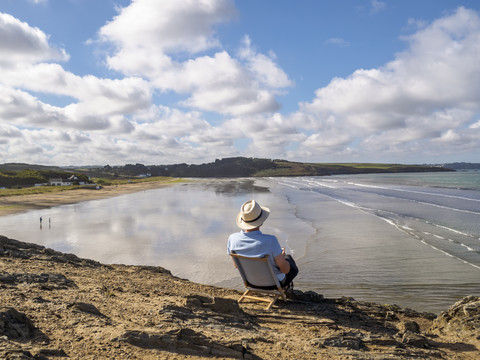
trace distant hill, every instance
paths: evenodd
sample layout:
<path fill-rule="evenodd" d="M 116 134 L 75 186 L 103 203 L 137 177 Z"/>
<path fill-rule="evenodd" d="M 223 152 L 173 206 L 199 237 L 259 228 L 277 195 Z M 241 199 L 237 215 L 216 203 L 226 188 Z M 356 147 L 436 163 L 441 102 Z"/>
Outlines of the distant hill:
<path fill-rule="evenodd" d="M 72 167 L 64 168 L 53 166 L 48 166 L 12 163 L 0 165 L 0 186 L 11 186 L 13 180 L 12 177 L 18 176 L 19 184 L 24 186 L 31 182 L 39 182 L 41 178 L 54 177 L 60 177 L 64 174 L 82 174 L 87 177 L 104 178 L 123 178 L 157 176 L 184 177 L 192 177 L 196 178 L 211 177 L 253 177 L 298 176 L 317 176 L 351 174 L 385 173 L 420 172 L 432 172 L 455 171 L 444 166 L 388 164 L 364 163 L 310 163 L 294 162 L 278 159 L 273 160 L 257 158 L 233 157 L 231 158 L 218 159 L 211 163 L 206 163 L 198 165 L 190 164 L 157 165 L 127 164 L 123 166 L 107 166 L 76 168 Z M 2 185 L 2 175 L 4 180 L 9 182 Z"/>
<path fill-rule="evenodd" d="M 443 167 L 455 170 L 480 170 L 480 163 L 471 163 L 461 162 L 457 162 L 455 163 L 450 163 L 442 164 Z"/>
<path fill-rule="evenodd" d="M 0 164 L 0 187 L 15 188 L 32 187 L 36 184 L 43 184 L 48 183 L 49 179 L 58 178 L 67 179 L 73 175 L 77 176 L 77 182 L 83 181 L 81 182 L 88 183 L 88 178 L 85 174 L 66 171 L 59 167 L 54 167 L 38 165 L 24 164 L 17 164 L 11 163 L 9 164 Z"/>
<path fill-rule="evenodd" d="M 156 165 L 128 164 L 124 166 L 106 166 L 102 168 L 94 168 L 84 169 L 84 173 L 99 177 L 159 176 L 184 177 L 250 177 L 273 176 L 309 176 L 351 174 L 380 173 L 421 172 L 431 172 L 454 171 L 441 166 L 362 163 L 308 163 L 294 162 L 277 159 L 273 160 L 269 159 L 237 157 L 214 160 L 215 162 L 196 165 L 183 163 L 170 165 Z M 82 169 L 74 169 L 79 173 Z"/>
<path fill-rule="evenodd" d="M 67 171 L 61 167 L 55 166 L 50 166 L 40 165 L 21 163 L 6 163 L 4 164 L 0 164 L 0 170 L 14 171 L 29 170 L 43 170 L 62 171 Z"/>

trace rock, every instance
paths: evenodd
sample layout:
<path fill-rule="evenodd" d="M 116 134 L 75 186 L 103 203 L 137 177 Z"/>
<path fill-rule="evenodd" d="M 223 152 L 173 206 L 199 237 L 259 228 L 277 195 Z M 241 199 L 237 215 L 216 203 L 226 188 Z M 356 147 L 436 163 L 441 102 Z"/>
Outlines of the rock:
<path fill-rule="evenodd" d="M 321 347 L 342 347 L 351 349 L 355 350 L 359 350 L 363 345 L 363 341 L 360 337 L 354 336 L 343 335 L 340 335 L 327 338 L 320 338 L 314 339 L 310 344 Z"/>
<path fill-rule="evenodd" d="M 138 266 L 139 270 L 143 271 L 147 271 L 155 273 L 160 274 L 172 275 L 170 271 L 164 268 L 157 266 Z"/>
<path fill-rule="evenodd" d="M 71 263 L 91 267 L 97 267 L 102 265 L 98 262 L 87 259 L 82 259 L 73 254 L 65 254 L 43 246 L 31 243 L 27 243 L 5 237 L 0 235 L 0 257 L 10 257 L 24 259 L 40 259 L 63 263 Z"/>
<path fill-rule="evenodd" d="M 214 302 L 213 298 L 209 296 L 195 295 L 188 295 L 186 298 L 185 302 L 185 306 L 189 308 L 202 308 L 205 306 L 212 305 Z"/>
<path fill-rule="evenodd" d="M 408 331 L 414 333 L 420 333 L 420 326 L 414 321 L 408 320 L 406 320 L 401 322 L 399 327 L 401 331 L 406 332 Z"/>
<path fill-rule="evenodd" d="M 385 320 L 388 321 L 397 321 L 399 320 L 397 315 L 396 315 L 394 311 L 387 311 L 385 315 Z"/>
<path fill-rule="evenodd" d="M 480 297 L 472 296 L 468 296 L 459 301 L 452 306 L 450 308 L 447 312 L 442 312 L 434 321 L 430 330 L 434 332 L 446 333 L 451 332 L 461 337 L 474 337 L 478 338 L 480 335 Z"/>
<path fill-rule="evenodd" d="M 305 292 L 298 290 L 291 290 L 286 293 L 288 299 L 299 301 L 304 301 L 309 302 L 320 303 L 324 301 L 324 296 L 313 291 L 305 291 Z"/>
<path fill-rule="evenodd" d="M 40 349 L 39 353 L 40 355 L 49 356 L 64 357 L 68 357 L 64 350 L 60 349 Z"/>
<path fill-rule="evenodd" d="M 76 284 L 71 280 L 67 278 L 62 274 L 51 274 L 47 273 L 35 274 L 23 273 L 5 274 L 5 273 L 0 275 L 0 283 L 13 284 L 19 284 L 23 283 L 30 284 L 41 284 L 43 289 L 47 290 L 60 289 L 65 289 L 69 288 L 76 287 Z"/>
<path fill-rule="evenodd" d="M 239 306 L 237 301 L 233 299 L 224 298 L 220 297 L 214 297 L 214 302 L 210 307 L 213 311 L 221 313 L 232 314 L 243 314 L 243 311 Z"/>
<path fill-rule="evenodd" d="M 11 339 L 29 339 L 33 337 L 36 329 L 31 320 L 24 314 L 19 312 L 15 309 L 10 307 L 2 307 L 0 310 L 0 336 L 4 335 Z"/>
<path fill-rule="evenodd" d="M 164 315 L 167 319 L 174 321 L 180 321 L 178 320 L 186 321 L 188 320 L 197 318 L 197 316 L 191 310 L 184 307 L 182 307 L 174 305 L 168 305 L 159 311 L 159 312 Z"/>
<path fill-rule="evenodd" d="M 10 360 L 41 360 L 37 358 L 39 357 L 35 357 L 28 351 L 18 349 L 20 350 L 11 350 L 1 351 L 0 349 L 0 357 L 1 359 Z"/>
<path fill-rule="evenodd" d="M 424 348 L 426 349 L 430 348 L 430 345 L 428 341 L 424 336 L 410 331 L 407 331 L 403 333 L 403 334 L 401 342 L 405 344 L 420 348 Z"/>
<path fill-rule="evenodd" d="M 126 342 L 132 345 L 143 348 L 151 348 L 163 350 L 174 350 L 179 353 L 195 354 L 205 356 L 212 356 L 226 358 L 243 358 L 247 351 L 241 343 L 235 344 L 222 344 L 213 342 L 211 339 L 200 333 L 187 328 L 177 330 L 173 330 L 162 334 L 158 333 L 150 333 L 139 331 L 126 331 L 117 338 L 112 339 L 112 341 Z"/>
<path fill-rule="evenodd" d="M 14 275 L 5 273 L 1 273 L 3 274 L 0 274 L 0 283 L 9 284 L 15 284 L 17 281 L 16 277 Z"/>
<path fill-rule="evenodd" d="M 67 305 L 67 307 L 71 307 L 74 310 L 86 313 L 93 315 L 103 317 L 107 317 L 101 313 L 94 305 L 86 303 L 80 302 L 76 302 L 71 304 Z"/>

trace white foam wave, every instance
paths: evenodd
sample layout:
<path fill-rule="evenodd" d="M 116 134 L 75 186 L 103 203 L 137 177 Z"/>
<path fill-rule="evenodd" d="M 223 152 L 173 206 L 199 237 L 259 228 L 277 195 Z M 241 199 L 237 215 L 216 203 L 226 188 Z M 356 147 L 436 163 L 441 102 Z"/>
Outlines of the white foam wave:
<path fill-rule="evenodd" d="M 435 224 L 431 223 L 435 226 L 446 230 L 454 233 L 469 237 L 471 237 L 472 236 L 468 234 L 461 231 L 444 226 L 443 225 Z"/>
<path fill-rule="evenodd" d="M 474 199 L 458 196 L 436 193 L 401 189 L 390 187 L 372 185 L 362 184 L 348 181 L 344 183 L 360 187 L 364 187 L 369 188 L 389 190 L 408 193 L 415 193 L 440 197 L 454 198 L 463 200 L 480 201 L 479 199 Z M 480 215 L 479 211 L 464 209 L 457 208 L 438 204 L 431 202 L 423 201 L 415 199 L 404 198 L 402 197 L 401 199 L 424 205 L 431 206 L 452 211 L 471 214 Z M 338 187 L 329 184 L 325 184 L 326 180 L 316 180 L 304 179 L 299 182 L 310 185 L 332 189 L 337 189 Z M 396 196 L 376 193 L 375 195 L 390 198 L 397 198 Z"/>
<path fill-rule="evenodd" d="M 472 248 L 467 245 L 462 243 L 463 244 L 459 244 L 463 247 L 465 247 L 468 251 L 472 251 L 470 252 L 476 251 L 476 250 Z"/>
<path fill-rule="evenodd" d="M 349 184 L 351 184 L 360 187 L 372 188 L 376 189 L 391 190 L 400 192 L 413 193 L 419 194 L 430 195 L 438 197 L 454 198 L 456 199 L 472 201 L 476 202 L 480 202 L 480 199 L 477 199 L 466 197 L 455 195 L 453 195 L 438 193 L 423 191 L 414 190 L 408 189 L 401 189 L 399 188 L 382 186 L 365 184 L 349 182 Z"/>

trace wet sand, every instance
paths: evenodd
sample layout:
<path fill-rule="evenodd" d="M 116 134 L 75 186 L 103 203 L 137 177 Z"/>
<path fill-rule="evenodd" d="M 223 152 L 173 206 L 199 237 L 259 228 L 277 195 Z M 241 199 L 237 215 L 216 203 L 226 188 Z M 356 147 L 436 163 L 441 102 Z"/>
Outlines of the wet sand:
<path fill-rule="evenodd" d="M 78 202 L 108 198 L 125 194 L 168 186 L 173 183 L 177 183 L 179 179 L 169 178 L 156 181 L 152 181 L 117 185 L 105 186 L 98 190 L 90 189 L 78 189 L 62 191 L 51 193 L 22 195 L 8 196 L 2 197 L 0 192 L 0 216 L 9 215 L 34 210 L 39 210 L 61 205 L 73 204 Z"/>

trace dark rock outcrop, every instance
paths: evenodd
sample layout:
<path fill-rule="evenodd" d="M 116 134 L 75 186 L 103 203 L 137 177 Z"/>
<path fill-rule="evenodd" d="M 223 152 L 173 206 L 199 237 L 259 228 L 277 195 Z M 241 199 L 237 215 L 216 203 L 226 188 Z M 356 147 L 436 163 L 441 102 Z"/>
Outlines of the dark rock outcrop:
<path fill-rule="evenodd" d="M 17 310 L 11 307 L 0 307 L 0 336 L 5 336 L 10 339 L 30 339 L 34 337 L 36 329 L 34 325 L 30 319 L 23 313 L 18 312 Z"/>

